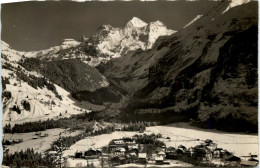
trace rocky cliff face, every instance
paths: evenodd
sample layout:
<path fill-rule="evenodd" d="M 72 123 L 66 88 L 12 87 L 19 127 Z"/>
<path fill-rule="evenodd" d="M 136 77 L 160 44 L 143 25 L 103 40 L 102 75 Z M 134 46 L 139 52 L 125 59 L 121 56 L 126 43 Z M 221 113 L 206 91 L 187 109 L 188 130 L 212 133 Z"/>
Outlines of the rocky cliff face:
<path fill-rule="evenodd" d="M 191 118 L 197 118 L 195 124 L 206 127 L 224 129 L 231 131 L 242 130 L 246 130 L 257 131 L 257 27 L 257 4 L 253 2 L 230 8 L 228 2 L 222 2 L 211 11 L 189 26 L 169 37 L 159 38 L 151 51 L 133 54 L 125 57 L 133 62 L 118 59 L 111 63 L 105 68 L 101 68 L 106 76 L 115 80 L 124 88 L 130 91 L 137 90 L 125 106 L 125 114 L 129 117 L 159 121 L 164 122 L 183 121 L 187 121 Z M 134 61 L 136 56 L 141 62 Z M 118 74 L 114 69 L 121 69 Z M 244 123 L 242 128 L 239 123 Z"/>

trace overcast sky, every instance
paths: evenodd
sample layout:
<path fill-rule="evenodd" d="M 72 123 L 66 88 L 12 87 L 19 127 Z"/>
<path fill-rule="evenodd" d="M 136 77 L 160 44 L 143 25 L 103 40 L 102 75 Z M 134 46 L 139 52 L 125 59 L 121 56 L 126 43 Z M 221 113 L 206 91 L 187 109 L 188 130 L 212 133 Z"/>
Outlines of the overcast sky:
<path fill-rule="evenodd" d="M 203 14 L 212 8 L 217 2 L 200 1 L 190 2 L 183 1 L 171 2 L 141 2 L 134 1 L 130 2 L 86 2 L 82 3 L 76 2 L 23 2 L 6 4 L 2 4 L 1 16 L 2 28 L 1 38 L 13 48 L 18 50 L 25 51 L 44 49 L 57 45 L 65 38 L 70 38 L 79 39 L 83 34 L 87 37 L 91 36 L 96 31 L 98 27 L 104 24 L 109 24 L 115 27 L 123 27 L 132 17 L 136 16 L 146 22 L 160 20 L 169 28 L 176 30 L 182 27 L 199 14 Z"/>

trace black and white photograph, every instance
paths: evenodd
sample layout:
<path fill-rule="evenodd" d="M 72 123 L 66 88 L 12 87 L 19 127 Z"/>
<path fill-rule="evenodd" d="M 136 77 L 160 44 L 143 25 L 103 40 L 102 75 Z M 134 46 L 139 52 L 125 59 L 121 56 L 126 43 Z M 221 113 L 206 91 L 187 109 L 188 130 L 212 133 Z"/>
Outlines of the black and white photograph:
<path fill-rule="evenodd" d="M 0 167 L 7 168 L 153 168 L 208 167 L 257 167 L 259 163 L 258 108 L 258 10 L 258 0 L 209 0 L 107 1 L 62 1 L 32 1 L 1 2 L 1 69 L 2 101 L 1 105 L 2 139 L 2 162 Z"/>

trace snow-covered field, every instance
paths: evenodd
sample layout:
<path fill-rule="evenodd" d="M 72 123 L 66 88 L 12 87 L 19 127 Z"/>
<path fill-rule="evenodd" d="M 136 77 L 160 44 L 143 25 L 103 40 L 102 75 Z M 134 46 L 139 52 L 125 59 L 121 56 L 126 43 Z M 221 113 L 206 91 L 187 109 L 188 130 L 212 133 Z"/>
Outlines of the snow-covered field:
<path fill-rule="evenodd" d="M 104 134 L 96 136 L 88 137 L 79 141 L 70 147 L 68 150 L 64 151 L 64 155 L 62 156 L 74 156 L 74 153 L 77 151 L 84 151 L 90 149 L 88 148 L 97 149 L 108 145 L 111 140 L 116 139 L 122 138 L 125 137 L 130 137 L 138 133 L 134 132 L 118 131 L 110 134 Z"/>
<path fill-rule="evenodd" d="M 74 136 L 80 133 L 80 131 L 70 132 L 66 131 L 65 129 L 61 129 L 57 128 L 58 129 L 51 129 L 44 131 L 39 132 L 43 134 L 47 133 L 48 135 L 48 137 L 38 137 L 38 139 L 33 139 L 34 136 L 35 138 L 35 132 L 26 133 L 4 134 L 3 137 L 4 140 L 13 140 L 22 139 L 23 141 L 22 143 L 16 144 L 11 145 L 7 146 L 9 150 L 9 153 L 14 153 L 14 152 L 23 150 L 24 151 L 28 148 L 32 148 L 36 151 L 42 153 L 51 147 L 51 144 L 59 138 L 59 134 L 62 133 L 62 136 Z"/>
<path fill-rule="evenodd" d="M 164 126 L 159 126 L 147 127 L 144 133 L 149 134 L 155 133 L 156 134 L 161 133 L 163 137 L 160 140 L 164 141 L 167 147 L 171 146 L 178 147 L 178 145 L 183 145 L 188 148 L 200 144 L 203 140 L 210 139 L 217 143 L 218 147 L 225 149 L 233 153 L 238 156 L 248 156 L 249 153 L 258 155 L 258 150 L 259 146 L 258 141 L 258 135 L 254 135 L 239 133 L 231 133 L 214 130 L 201 129 L 196 127 L 189 126 L 188 124 L 182 123 L 178 123 L 170 125 Z M 107 146 L 112 139 L 117 139 L 125 137 L 130 137 L 136 134 L 141 134 L 136 132 L 118 131 L 119 132 L 114 132 L 110 134 L 106 134 L 90 137 L 84 139 L 79 141 L 70 147 L 70 149 L 64 152 L 64 156 L 72 156 L 77 151 L 83 151 L 89 149 L 87 148 L 92 148 L 96 149 L 105 146 Z M 168 137 L 171 139 L 166 139 Z"/>
<path fill-rule="evenodd" d="M 99 159 L 93 159 L 89 160 L 83 159 L 72 158 L 68 158 L 68 160 L 66 162 L 66 167 L 84 167 L 90 165 L 94 164 L 92 165 L 96 167 L 101 167 Z"/>

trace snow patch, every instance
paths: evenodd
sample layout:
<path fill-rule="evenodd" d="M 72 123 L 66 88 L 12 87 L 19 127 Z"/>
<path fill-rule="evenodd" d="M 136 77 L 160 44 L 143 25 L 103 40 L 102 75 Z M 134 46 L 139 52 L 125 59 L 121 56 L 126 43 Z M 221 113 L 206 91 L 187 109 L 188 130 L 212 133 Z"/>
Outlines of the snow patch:
<path fill-rule="evenodd" d="M 230 9 L 237 6 L 245 4 L 250 2 L 252 0 L 231 0 L 229 6 L 221 13 L 223 14 L 229 10 Z"/>
<path fill-rule="evenodd" d="M 204 15 L 197 15 L 196 17 L 187 24 L 183 27 L 185 28 L 189 26 L 202 17 Z"/>

